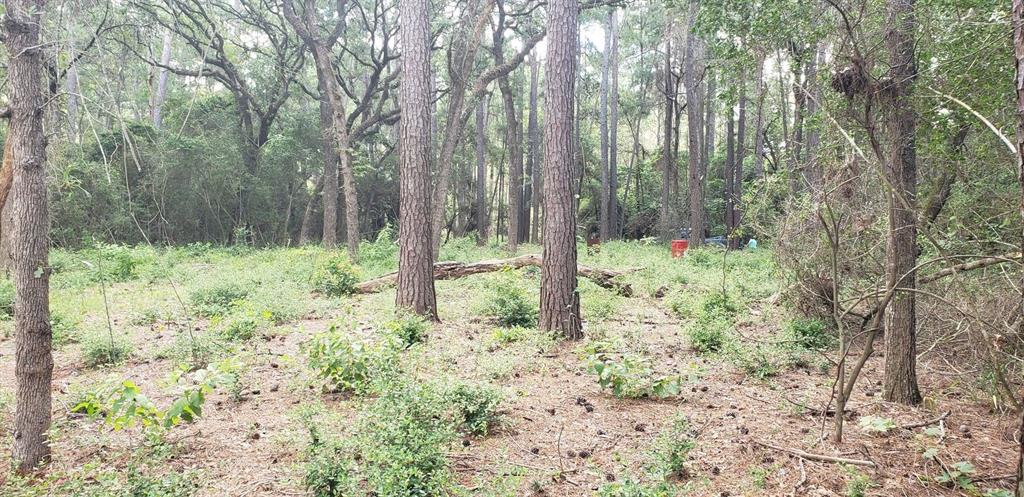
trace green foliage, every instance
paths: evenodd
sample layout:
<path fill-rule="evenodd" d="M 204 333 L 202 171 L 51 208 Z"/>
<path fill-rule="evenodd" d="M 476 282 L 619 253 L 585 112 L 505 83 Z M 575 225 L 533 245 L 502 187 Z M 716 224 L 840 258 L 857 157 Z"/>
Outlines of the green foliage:
<path fill-rule="evenodd" d="M 188 497 L 194 494 L 199 487 L 196 475 L 190 472 L 181 473 L 173 472 L 160 476 L 152 475 L 150 471 L 143 471 L 133 465 L 128 471 L 127 482 L 127 495 L 131 497 Z"/>
<path fill-rule="evenodd" d="M 189 298 L 191 310 L 201 316 L 209 317 L 225 315 L 242 302 L 249 294 L 249 290 L 239 282 L 235 281 L 215 280 L 213 283 L 197 288 L 190 293 Z"/>
<path fill-rule="evenodd" d="M 318 379 L 322 380 L 329 390 L 361 394 L 372 391 L 396 377 L 398 373 L 398 352 L 387 343 L 370 343 L 351 337 L 351 333 L 333 324 L 327 331 L 315 335 L 304 347 L 309 360 L 309 364 Z"/>
<path fill-rule="evenodd" d="M 862 416 L 858 421 L 858 426 L 867 433 L 878 434 L 884 434 L 889 432 L 896 428 L 896 424 L 891 419 L 870 415 Z"/>
<path fill-rule="evenodd" d="M 597 493 L 598 497 L 674 497 L 680 494 L 671 484 L 664 482 L 644 483 L 631 479 L 626 479 L 625 481 L 606 484 L 600 487 Z"/>
<path fill-rule="evenodd" d="M 497 424 L 499 415 L 497 409 L 503 399 L 500 391 L 488 385 L 460 383 L 446 391 L 446 399 L 454 409 L 457 428 L 475 436 L 486 436 L 491 428 Z"/>
<path fill-rule="evenodd" d="M 490 337 L 493 342 L 504 345 L 519 342 L 527 338 L 534 330 L 530 328 L 526 328 L 517 326 L 511 327 L 500 327 L 493 330 Z"/>
<path fill-rule="evenodd" d="M 330 257 L 319 265 L 313 274 L 311 282 L 316 290 L 326 295 L 333 296 L 342 296 L 354 293 L 356 284 L 361 280 L 358 268 L 351 263 L 345 254 L 337 254 Z"/>
<path fill-rule="evenodd" d="M 935 478 L 935 482 L 970 492 L 976 492 L 976 488 L 972 480 L 977 471 L 975 467 L 970 463 L 966 461 L 960 461 L 950 465 L 943 473 Z"/>
<path fill-rule="evenodd" d="M 849 476 L 846 486 L 845 497 L 865 497 L 868 490 L 873 484 L 870 476 L 858 470 L 854 466 L 844 465 L 843 468 Z"/>
<path fill-rule="evenodd" d="M 655 464 L 656 472 L 664 478 L 686 478 L 688 469 L 689 455 L 696 445 L 695 436 L 690 426 L 689 419 L 682 415 L 677 415 L 666 429 L 661 432 L 654 443 Z"/>
<path fill-rule="evenodd" d="M 690 325 L 687 329 L 687 334 L 691 347 L 697 352 L 701 354 L 712 353 L 721 351 L 728 342 L 729 333 L 732 328 L 732 324 L 723 318 L 716 318 L 714 319 L 702 319 Z"/>
<path fill-rule="evenodd" d="M 806 318 L 798 318 L 789 322 L 786 328 L 787 333 L 800 346 L 809 350 L 822 350 L 832 345 L 835 341 L 834 337 L 829 334 L 826 323 L 820 319 Z"/>
<path fill-rule="evenodd" d="M 730 352 L 728 358 L 748 375 L 759 380 L 765 380 L 776 376 L 783 368 L 781 361 L 784 357 L 778 349 L 760 344 L 750 346 L 734 346 Z"/>
<path fill-rule="evenodd" d="M 430 329 L 430 323 L 420 316 L 410 313 L 403 313 L 383 325 L 383 332 L 386 337 L 396 340 L 404 348 L 410 347 L 425 340 Z"/>
<path fill-rule="evenodd" d="M 97 330 L 86 335 L 82 342 L 82 351 L 86 365 L 90 367 L 119 364 L 128 358 L 132 352 L 132 344 L 124 335 L 116 333 L 112 335 L 105 330 Z"/>
<path fill-rule="evenodd" d="M 262 314 L 258 313 L 251 305 L 244 305 L 221 318 L 214 318 L 214 328 L 219 336 L 227 340 L 236 341 L 245 341 L 254 337 L 263 329 L 267 326 L 270 313 L 266 312 Z"/>
<path fill-rule="evenodd" d="M 0 319 L 8 319 L 13 317 L 14 313 L 15 289 L 13 282 L 7 278 L 0 278 Z"/>
<path fill-rule="evenodd" d="M 616 398 L 643 398 L 648 397 L 665 398 L 679 395 L 684 380 L 677 375 L 657 376 L 645 357 L 630 353 L 617 354 L 610 351 L 615 347 L 607 344 L 597 344 L 590 347 L 592 351 L 586 359 L 588 370 L 597 375 L 597 381 L 602 389 L 609 389 Z"/>
<path fill-rule="evenodd" d="M 532 301 L 516 279 L 513 271 L 505 270 L 490 284 L 490 297 L 485 312 L 496 320 L 499 325 L 505 327 L 536 327 L 538 310 L 535 302 Z"/>

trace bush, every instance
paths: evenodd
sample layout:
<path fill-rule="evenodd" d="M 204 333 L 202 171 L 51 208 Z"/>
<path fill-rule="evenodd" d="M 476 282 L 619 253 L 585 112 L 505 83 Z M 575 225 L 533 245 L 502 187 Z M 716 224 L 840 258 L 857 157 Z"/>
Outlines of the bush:
<path fill-rule="evenodd" d="M 90 277 L 91 281 L 122 282 L 135 279 L 138 275 L 140 267 L 153 260 L 153 252 L 145 253 L 147 249 L 130 247 L 122 245 L 98 243 L 94 249 L 83 251 L 81 255 L 87 258 L 83 261 L 91 270 Z"/>
<path fill-rule="evenodd" d="M 491 294 L 485 313 L 496 319 L 499 325 L 505 327 L 535 327 L 537 323 L 538 310 L 535 303 L 527 297 L 525 290 L 521 288 L 515 280 L 511 271 L 507 270 L 490 286 Z"/>
<path fill-rule="evenodd" d="M 132 345 L 123 335 L 114 334 L 113 339 L 106 330 L 89 333 L 82 342 L 82 349 L 86 366 L 95 367 L 105 365 L 115 365 L 119 364 L 128 358 L 132 351 Z"/>
<path fill-rule="evenodd" d="M 486 436 L 491 428 L 497 424 L 498 415 L 497 408 L 502 400 L 502 395 L 498 390 L 487 385 L 477 385 L 461 383 L 446 392 L 446 399 L 454 409 L 457 428 L 475 436 Z"/>
<path fill-rule="evenodd" d="M 404 313 L 387 322 L 383 327 L 385 336 L 395 340 L 405 348 L 424 341 L 430 328 L 429 322 L 419 316 L 409 313 Z"/>
<path fill-rule="evenodd" d="M 491 334 L 491 340 L 497 344 L 504 345 L 521 341 L 527 338 L 533 330 L 532 328 L 527 328 L 515 326 L 511 327 L 502 327 L 494 329 Z"/>
<path fill-rule="evenodd" d="M 215 340 L 211 334 L 201 333 L 195 333 L 191 335 L 186 331 L 180 331 L 171 345 L 160 350 L 155 355 L 155 359 L 168 359 L 176 364 L 184 366 L 189 370 L 197 370 L 214 361 L 223 355 L 225 351 L 223 346 Z"/>
<path fill-rule="evenodd" d="M 5 319 L 13 317 L 14 313 L 15 289 L 13 282 L 9 279 L 5 278 L 0 278 L 0 319 Z"/>
<path fill-rule="evenodd" d="M 317 291 L 330 296 L 342 296 L 354 293 L 356 284 L 360 281 L 360 276 L 357 268 L 351 263 L 346 255 L 340 254 L 331 257 L 317 267 L 312 276 L 312 284 Z"/>
<path fill-rule="evenodd" d="M 222 319 L 217 320 L 215 324 L 215 330 L 223 339 L 234 341 L 246 341 L 257 335 L 267 324 L 267 320 L 251 309 L 240 309 L 229 314 Z"/>
<path fill-rule="evenodd" d="M 655 449 L 655 469 L 665 478 L 683 478 L 687 476 L 689 459 L 689 454 L 695 446 L 694 434 L 690 426 L 688 418 L 682 415 L 677 415 L 670 424 L 657 438 L 654 443 Z"/>
<path fill-rule="evenodd" d="M 455 436 L 452 414 L 441 393 L 431 385 L 397 381 L 363 409 L 352 435 L 342 439 L 328 439 L 320 431 L 320 425 L 312 420 L 307 423 L 311 436 L 310 460 L 306 465 L 305 484 L 315 497 L 340 497 L 371 496 L 390 497 L 451 495 L 456 486 L 447 465 L 448 449 Z"/>
<path fill-rule="evenodd" d="M 687 334 L 692 349 L 701 354 L 712 353 L 721 351 L 727 343 L 729 331 L 731 330 L 732 326 L 730 322 L 723 318 L 719 317 L 712 319 L 699 319 L 695 322 L 689 325 Z"/>
<path fill-rule="evenodd" d="M 751 347 L 742 347 L 732 351 L 730 356 L 734 364 L 741 368 L 747 375 L 760 380 L 765 380 L 776 376 L 784 367 L 785 354 L 781 351 L 768 347 L 758 345 Z"/>
<path fill-rule="evenodd" d="M 597 497 L 674 497 L 680 494 L 669 483 L 662 482 L 646 484 L 631 479 L 627 479 L 620 483 L 617 482 L 604 485 L 598 490 Z"/>
<path fill-rule="evenodd" d="M 190 293 L 189 300 L 192 311 L 201 316 L 208 317 L 224 315 L 228 313 L 249 295 L 249 290 L 239 282 L 219 280 L 212 284 L 195 289 Z"/>
<path fill-rule="evenodd" d="M 595 352 L 591 353 L 587 359 L 588 369 L 597 375 L 597 381 L 602 389 L 610 389 L 614 396 L 620 398 L 638 398 L 653 397 L 664 398 L 679 395 L 683 380 L 680 376 L 664 376 L 656 377 L 654 371 L 646 358 L 632 354 L 623 354 L 617 359 L 615 354 L 599 350 L 606 350 L 602 345 L 594 345 Z"/>
<path fill-rule="evenodd" d="M 349 392 L 360 394 L 379 389 L 398 375 L 398 352 L 385 344 L 372 344 L 349 337 L 350 333 L 332 324 L 329 330 L 316 335 L 304 346 L 310 365 L 317 377 L 325 382 L 328 389 L 335 391 Z"/>
<path fill-rule="evenodd" d="M 800 318 L 792 320 L 787 327 L 787 332 L 799 346 L 809 350 L 822 350 L 830 346 L 835 342 L 834 337 L 829 334 L 825 322 L 819 319 Z"/>

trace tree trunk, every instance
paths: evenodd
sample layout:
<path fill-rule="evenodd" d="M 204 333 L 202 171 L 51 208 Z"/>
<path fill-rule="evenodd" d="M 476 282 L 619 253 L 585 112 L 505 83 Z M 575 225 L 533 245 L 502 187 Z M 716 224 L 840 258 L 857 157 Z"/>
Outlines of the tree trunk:
<path fill-rule="evenodd" d="M 519 224 L 522 208 L 523 165 L 521 130 L 520 122 L 516 114 L 514 104 L 514 96 L 507 78 L 499 78 L 499 86 L 502 96 L 505 111 L 506 129 L 506 137 L 509 160 L 507 223 L 507 247 L 510 252 L 515 252 L 518 248 L 520 229 Z"/>
<path fill-rule="evenodd" d="M 804 124 L 805 129 L 804 134 L 804 159 L 803 163 L 804 173 L 808 184 L 813 192 L 820 190 L 822 179 L 822 169 L 818 164 L 817 154 L 820 141 L 820 135 L 819 128 L 813 121 L 821 97 L 820 92 L 820 86 L 818 82 L 818 65 L 819 59 L 823 58 L 823 44 L 819 43 L 813 47 L 814 52 L 808 62 L 806 70 L 806 84 L 808 93 L 807 97 Z"/>
<path fill-rule="evenodd" d="M 49 308 L 49 267 L 48 262 L 49 224 L 45 164 L 45 136 L 42 123 L 44 107 L 41 76 L 43 71 L 40 29 L 45 3 L 41 0 L 7 0 L 4 21 L 5 44 L 10 58 L 8 63 L 11 115 L 7 139 L 12 143 L 13 175 L 14 236 L 12 241 L 15 291 L 15 357 L 16 407 L 14 423 L 12 457 L 19 472 L 26 473 L 49 459 L 50 451 L 47 435 L 51 422 L 51 385 L 53 365 Z"/>
<path fill-rule="evenodd" d="M 675 99 L 672 74 L 672 49 L 671 45 L 672 33 L 671 21 L 666 25 L 663 75 L 664 109 L 662 162 L 662 181 L 661 202 L 659 220 L 661 238 L 665 241 L 671 240 L 674 234 L 671 205 L 671 189 L 673 178 L 672 169 L 676 167 L 672 155 L 673 113 L 675 106 Z"/>
<path fill-rule="evenodd" d="M 736 159 L 735 154 L 735 117 L 733 113 L 733 108 L 730 102 L 728 110 L 726 125 L 726 157 L 723 169 L 724 191 L 723 195 L 725 208 L 724 216 L 725 234 L 728 246 L 733 249 L 733 243 L 735 224 L 735 207 L 733 191 L 734 187 L 735 175 L 734 171 Z"/>
<path fill-rule="evenodd" d="M 159 131 L 162 126 L 162 107 L 166 98 L 167 84 L 169 73 L 167 66 L 171 63 L 172 47 L 172 40 L 171 30 L 166 30 L 163 36 L 161 57 L 160 62 L 163 67 L 160 67 L 158 71 L 157 86 L 153 98 L 151 110 L 151 118 L 155 129 Z"/>
<path fill-rule="evenodd" d="M 611 28 L 613 9 L 609 9 L 604 28 L 604 44 L 602 53 L 601 72 L 601 77 L 599 85 L 599 111 L 598 116 L 600 140 L 600 190 L 598 227 L 600 240 L 605 241 L 609 239 L 611 230 L 610 223 L 610 188 L 609 137 L 608 117 L 609 112 L 608 97 L 610 83 L 609 78 L 611 43 Z"/>
<path fill-rule="evenodd" d="M 299 234 L 298 243 L 301 246 L 311 243 L 313 235 L 313 218 L 315 214 L 315 209 L 318 197 L 323 188 L 324 178 L 322 173 L 317 179 L 313 191 L 310 196 L 310 198 L 305 207 Z M 329 162 L 333 160 L 333 155 L 325 152 L 325 161 Z"/>
<path fill-rule="evenodd" d="M 531 225 L 530 242 L 537 243 L 540 239 L 539 234 L 541 219 L 542 180 L 541 162 L 538 158 L 540 146 L 540 137 L 538 113 L 539 59 L 535 54 L 531 57 L 530 68 L 530 90 L 529 99 L 530 113 L 528 123 L 528 136 L 530 169 L 532 178 L 533 190 L 532 200 L 533 218 Z"/>
<path fill-rule="evenodd" d="M 765 98 L 767 89 L 764 79 L 764 56 L 758 56 L 756 68 L 756 106 L 754 148 L 753 175 L 756 178 L 762 178 L 764 174 L 765 130 L 765 118 L 764 114 L 765 106 Z"/>
<path fill-rule="evenodd" d="M 689 8 L 689 14 L 687 23 L 684 78 L 684 87 L 687 102 L 688 176 L 690 231 L 689 243 L 691 247 L 699 247 L 703 245 L 705 234 L 704 203 L 703 195 L 704 181 L 701 171 L 704 160 L 701 140 L 703 129 L 700 101 L 704 96 L 698 91 L 696 70 L 698 65 L 695 59 L 699 50 L 698 43 L 693 29 L 697 13 L 697 2 L 691 1 Z"/>
<path fill-rule="evenodd" d="M 323 204 L 322 209 L 323 216 L 321 241 L 323 248 L 332 249 L 337 246 L 338 199 L 339 183 L 338 171 L 339 161 L 339 151 L 336 144 L 333 132 L 333 120 L 329 103 L 326 94 L 327 90 L 321 84 L 320 112 L 321 126 L 321 141 L 325 156 L 322 193 Z"/>
<path fill-rule="evenodd" d="M 430 136 L 430 40 L 428 0 L 400 0 L 400 32 L 402 51 L 401 57 L 400 100 L 401 107 L 399 165 L 400 194 L 399 239 L 400 250 L 396 306 L 436 320 L 437 312 L 433 273 L 433 258 L 431 225 Z"/>
<path fill-rule="evenodd" d="M 475 141 L 476 175 L 476 213 L 477 235 L 477 245 L 482 246 L 486 245 L 488 236 L 488 227 L 490 218 L 486 188 L 487 188 L 486 143 L 486 100 L 481 98 L 476 109 L 475 124 L 476 128 Z"/>
<path fill-rule="evenodd" d="M 707 88 L 705 103 L 705 109 L 703 153 L 704 161 L 702 171 L 702 175 L 705 179 L 705 184 L 712 160 L 715 154 L 716 142 L 716 114 L 717 82 L 713 70 L 709 67 L 706 72 Z"/>
<path fill-rule="evenodd" d="M 733 219 L 731 236 L 729 240 L 729 248 L 738 249 L 742 243 L 742 200 L 743 182 L 746 151 L 746 84 L 745 73 L 741 73 L 739 84 L 739 88 L 735 158 L 732 170 L 734 176 L 732 183 L 732 211 Z"/>
<path fill-rule="evenodd" d="M 888 14 L 886 43 L 890 56 L 890 85 L 891 111 L 885 122 L 890 141 L 885 168 L 892 188 L 889 196 L 890 226 L 886 262 L 889 288 L 908 288 L 895 294 L 887 310 L 885 332 L 885 368 L 883 382 L 883 396 L 886 400 L 906 404 L 918 404 L 921 400 L 916 377 L 916 298 L 913 292 L 916 288 L 917 235 L 916 218 L 916 183 L 917 179 L 915 134 L 916 118 L 910 97 L 916 73 L 914 38 L 915 27 L 914 0 L 888 0 Z"/>
<path fill-rule="evenodd" d="M 611 76 L 609 103 L 609 192 L 610 211 L 609 216 L 609 230 L 611 238 L 621 238 L 622 234 L 618 197 L 618 161 L 619 80 L 618 76 L 619 66 L 619 47 L 618 22 L 616 13 L 613 9 L 609 16 L 611 44 L 610 66 Z"/>
<path fill-rule="evenodd" d="M 551 0 L 548 5 L 547 82 L 545 114 L 544 226 L 539 327 L 543 330 L 558 331 L 568 339 L 582 339 L 580 307 L 576 276 L 577 256 L 574 187 L 574 150 L 573 123 L 575 90 L 577 74 L 578 32 L 578 0 Z"/>
<path fill-rule="evenodd" d="M 1019 214 L 1024 222 L 1024 0 L 1012 0 L 1012 16 L 1015 64 L 1015 80 L 1017 120 L 1016 144 L 1017 156 L 1017 169 L 1020 192 Z M 1014 493 L 1015 497 L 1024 497 L 1024 407 L 1019 412 L 1020 422 L 1018 432 L 1018 458 L 1015 478 Z M 1024 255 L 1024 225 L 1022 225 L 1021 251 Z M 1024 293 L 1021 293 L 1019 305 L 1024 309 Z M 1024 276 L 1022 276 L 1022 285 L 1024 289 Z"/>

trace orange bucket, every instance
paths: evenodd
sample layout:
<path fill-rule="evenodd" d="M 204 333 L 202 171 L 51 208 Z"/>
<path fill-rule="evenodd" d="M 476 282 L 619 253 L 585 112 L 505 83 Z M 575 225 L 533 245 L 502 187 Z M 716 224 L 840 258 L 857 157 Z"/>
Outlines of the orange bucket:
<path fill-rule="evenodd" d="M 688 240 L 671 240 L 671 257 L 676 258 L 683 257 L 688 248 Z"/>

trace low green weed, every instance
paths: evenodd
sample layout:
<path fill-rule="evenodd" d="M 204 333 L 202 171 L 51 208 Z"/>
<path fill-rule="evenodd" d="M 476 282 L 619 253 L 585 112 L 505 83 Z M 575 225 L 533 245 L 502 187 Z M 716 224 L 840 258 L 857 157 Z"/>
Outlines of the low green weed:
<path fill-rule="evenodd" d="M 309 363 L 317 378 L 323 381 L 328 390 L 361 394 L 374 390 L 397 376 L 399 371 L 399 353 L 387 343 L 371 343 L 351 337 L 351 333 L 333 324 L 327 331 L 315 335 L 304 347 Z"/>
<path fill-rule="evenodd" d="M 338 254 L 329 257 L 318 266 L 314 272 L 311 281 L 315 289 L 325 295 L 332 296 L 342 296 L 354 293 L 356 284 L 360 281 L 361 277 L 358 268 L 352 264 L 346 255 Z"/>

